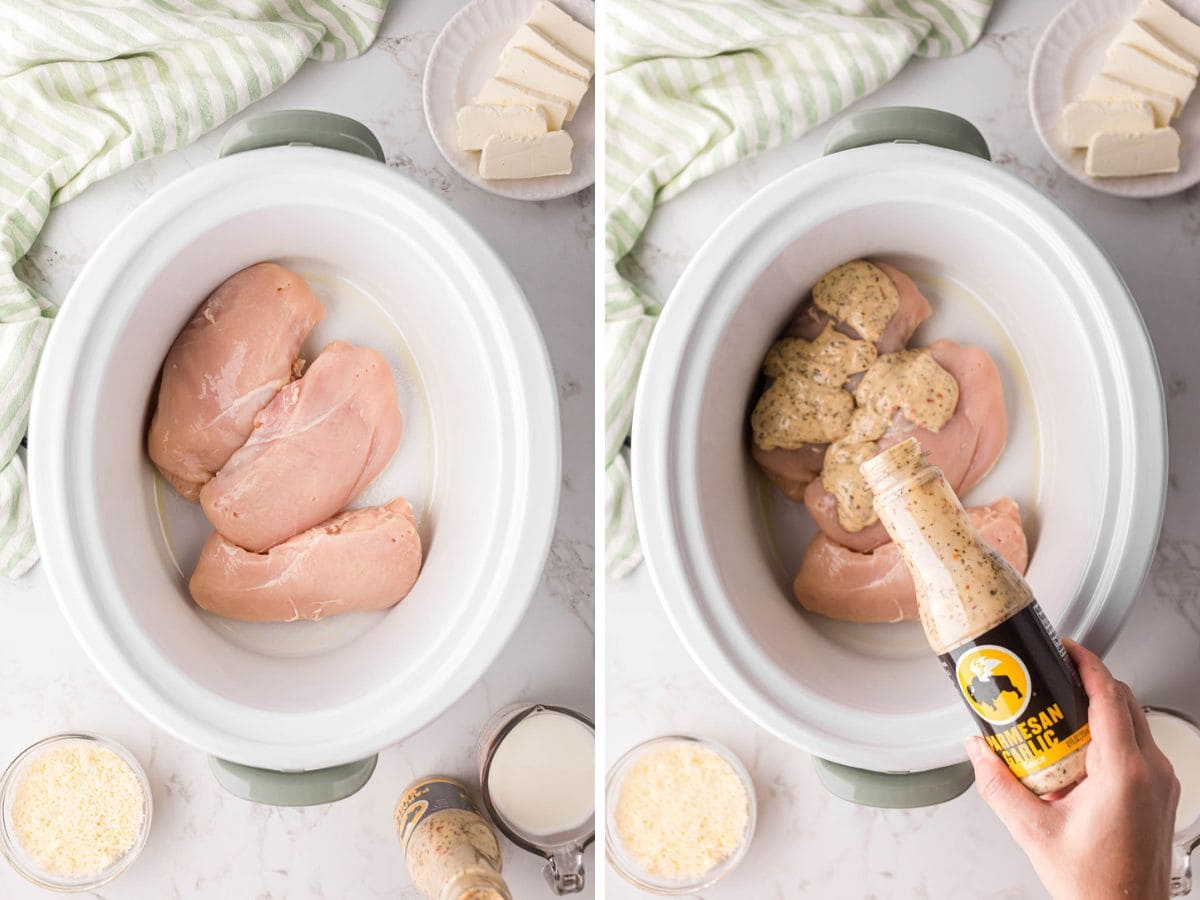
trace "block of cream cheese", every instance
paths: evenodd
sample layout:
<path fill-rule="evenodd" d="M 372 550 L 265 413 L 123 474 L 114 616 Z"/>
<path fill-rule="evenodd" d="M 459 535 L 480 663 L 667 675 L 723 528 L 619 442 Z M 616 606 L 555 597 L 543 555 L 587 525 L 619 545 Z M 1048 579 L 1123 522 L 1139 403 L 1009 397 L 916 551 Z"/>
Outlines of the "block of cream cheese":
<path fill-rule="evenodd" d="M 546 134 L 530 138 L 491 137 L 484 146 L 479 171 L 482 177 L 488 179 L 519 179 L 570 174 L 572 170 L 571 156 L 573 145 L 571 137 L 565 131 L 553 131 Z"/>
<path fill-rule="evenodd" d="M 1185 17 L 1163 0 L 1144 0 L 1134 16 L 1135 20 L 1154 32 L 1157 36 L 1166 40 L 1175 48 L 1184 52 L 1200 63 L 1200 25 Z"/>
<path fill-rule="evenodd" d="M 1114 44 L 1108 49 L 1106 63 L 1101 73 L 1122 80 L 1135 86 L 1148 88 L 1174 97 L 1180 108 L 1185 106 L 1196 84 L 1196 79 L 1189 75 L 1155 59 L 1137 48 L 1121 44 Z"/>
<path fill-rule="evenodd" d="M 523 49 L 585 80 L 590 80 L 593 74 L 593 67 L 589 62 L 541 32 L 527 25 L 522 25 L 502 50 L 502 56 L 515 49 Z"/>
<path fill-rule="evenodd" d="M 569 50 L 594 68 L 594 33 L 585 26 L 577 22 L 569 15 L 547 0 L 543 0 L 538 5 L 528 19 L 528 25 Z"/>
<path fill-rule="evenodd" d="M 1091 101 L 1118 100 L 1130 100 L 1144 102 L 1150 105 L 1154 112 L 1156 126 L 1166 126 L 1178 113 L 1178 102 L 1172 97 L 1147 89 L 1138 88 L 1120 80 L 1103 75 L 1097 75 L 1089 84 L 1085 91 L 1083 99 Z"/>
<path fill-rule="evenodd" d="M 498 106 L 494 105 L 469 105 L 459 109 L 457 116 L 459 148 L 466 151 L 482 150 L 488 139 L 495 135 L 510 137 L 532 137 L 548 132 L 545 114 L 540 107 L 523 105 Z"/>
<path fill-rule="evenodd" d="M 1167 64 L 1188 74 L 1194 78 L 1200 75 L 1200 67 L 1195 59 L 1185 53 L 1174 48 L 1166 41 L 1140 23 L 1135 20 L 1127 23 L 1118 34 L 1115 42 L 1132 46 Z"/>
<path fill-rule="evenodd" d="M 1088 146 L 1084 169 L 1088 175 L 1094 177 L 1127 177 L 1176 172 L 1179 168 L 1180 137 L 1173 128 L 1167 127 L 1136 135 L 1101 133 L 1094 135 Z"/>
<path fill-rule="evenodd" d="M 1064 139 L 1069 147 L 1086 148 L 1095 134 L 1102 132 L 1126 134 L 1140 134 L 1153 130 L 1155 126 L 1155 115 L 1148 103 L 1129 100 L 1109 101 L 1079 101 L 1068 104 L 1063 111 L 1063 129 Z"/>
<path fill-rule="evenodd" d="M 496 76 L 516 84 L 564 99 L 569 105 L 567 120 L 572 118 L 588 88 L 588 81 L 546 61 L 521 48 L 513 48 L 503 55 Z"/>
<path fill-rule="evenodd" d="M 504 106 L 513 105 L 536 106 L 541 108 L 545 114 L 549 130 L 560 130 L 569 112 L 569 104 L 563 99 L 535 89 L 516 84 L 503 78 L 493 78 L 484 84 L 475 101 L 478 105 L 495 105 Z"/>

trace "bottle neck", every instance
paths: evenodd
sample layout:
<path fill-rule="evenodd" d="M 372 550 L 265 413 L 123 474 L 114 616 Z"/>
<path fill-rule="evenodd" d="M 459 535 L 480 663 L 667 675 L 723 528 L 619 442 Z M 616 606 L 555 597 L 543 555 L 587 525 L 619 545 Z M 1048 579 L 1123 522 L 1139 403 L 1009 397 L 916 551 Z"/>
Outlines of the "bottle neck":
<path fill-rule="evenodd" d="M 860 469 L 873 494 L 876 508 L 883 502 L 890 502 L 892 497 L 899 491 L 942 477 L 940 469 L 928 463 L 915 439 L 910 438 L 879 453 L 861 464 Z"/>
<path fill-rule="evenodd" d="M 512 900 L 512 895 L 503 879 L 498 873 L 479 868 L 462 872 L 445 884 L 437 900 Z"/>
<path fill-rule="evenodd" d="M 926 463 L 914 439 L 891 448 L 863 464 L 862 471 L 875 495 L 874 507 L 912 576 L 927 637 L 935 652 L 942 653 L 998 625 L 1029 604 L 1033 595 L 1020 575 L 980 539 L 963 506 L 939 469 Z"/>

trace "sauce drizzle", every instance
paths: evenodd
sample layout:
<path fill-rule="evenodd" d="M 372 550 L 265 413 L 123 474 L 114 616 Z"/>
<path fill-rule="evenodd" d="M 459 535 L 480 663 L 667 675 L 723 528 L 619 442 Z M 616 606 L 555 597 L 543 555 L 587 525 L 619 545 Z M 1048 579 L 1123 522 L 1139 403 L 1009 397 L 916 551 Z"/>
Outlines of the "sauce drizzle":
<path fill-rule="evenodd" d="M 872 342 L 878 341 L 882 336 L 888 323 L 899 307 L 899 292 L 887 274 L 877 266 L 866 260 L 859 259 L 848 262 L 832 270 L 820 279 L 813 288 L 813 304 L 834 318 L 847 324 L 860 336 Z"/>
<path fill-rule="evenodd" d="M 856 406 L 846 435 L 832 443 L 827 452 L 822 477 L 823 484 L 837 502 L 839 524 L 849 532 L 858 533 L 878 520 L 872 504 L 872 494 L 858 466 L 879 452 L 878 442 L 887 431 L 897 412 L 914 425 L 935 432 L 940 430 L 953 415 L 959 399 L 958 385 L 954 377 L 937 363 L 927 349 L 920 348 L 882 355 L 870 366 L 854 391 Z"/>
<path fill-rule="evenodd" d="M 773 380 L 758 401 L 751 415 L 751 426 L 755 443 L 764 451 L 779 448 L 794 449 L 809 443 L 827 443 L 847 434 L 855 404 L 852 394 L 842 387 L 852 375 L 865 371 L 877 357 L 876 348 L 870 343 L 838 333 L 829 322 L 813 342 L 800 338 L 784 338 L 772 345 L 765 358 L 762 369 L 764 375 Z"/>

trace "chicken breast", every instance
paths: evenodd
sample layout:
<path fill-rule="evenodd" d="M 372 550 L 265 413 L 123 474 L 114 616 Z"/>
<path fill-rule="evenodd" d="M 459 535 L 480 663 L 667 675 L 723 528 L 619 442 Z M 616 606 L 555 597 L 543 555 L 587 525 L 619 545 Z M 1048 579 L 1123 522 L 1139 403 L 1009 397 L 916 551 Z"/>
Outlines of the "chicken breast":
<path fill-rule="evenodd" d="M 935 360 L 955 378 L 959 387 L 959 400 L 953 415 L 937 433 L 917 427 L 898 414 L 890 429 L 878 443 L 883 450 L 912 436 L 918 440 L 931 463 L 941 468 L 952 487 L 961 497 L 982 480 L 995 464 L 1004 447 L 1008 429 L 1001 377 L 994 362 L 983 348 L 939 340 L 928 348 Z M 804 503 L 821 531 L 835 543 L 858 552 L 866 552 L 885 543 L 889 538 L 881 523 L 877 522 L 858 532 L 847 532 L 838 520 L 836 500 L 825 488 L 819 477 L 805 488 Z"/>
<path fill-rule="evenodd" d="M 914 585 L 895 544 L 890 541 L 866 553 L 859 553 L 834 543 L 825 534 L 818 534 L 809 545 L 793 584 L 795 598 L 805 609 L 828 617 L 863 623 L 882 623 L 918 618 L 918 606 Z M 969 518 L 982 539 L 1024 575 L 1028 561 L 1028 547 L 1017 504 L 1007 496 L 988 506 L 968 509 Z"/>
<path fill-rule="evenodd" d="M 421 544 L 410 503 L 400 498 L 384 506 L 347 511 L 260 554 L 245 551 L 214 531 L 206 543 L 188 587 L 197 605 L 220 616 L 252 622 L 281 622 L 318 619 L 344 612 L 387 609 L 406 597 L 415 582 L 423 560 Z"/>
<path fill-rule="evenodd" d="M 803 502 L 805 490 L 821 471 L 827 444 L 807 444 L 796 449 L 780 448 L 764 450 L 751 441 L 751 455 L 768 477 L 787 498 L 798 503 Z"/>
<path fill-rule="evenodd" d="M 260 263 L 239 271 L 220 285 L 205 301 L 178 336 L 165 358 L 157 401 L 147 440 L 149 456 L 164 476 L 187 500 L 197 500 L 201 489 L 249 437 L 255 417 L 292 378 L 302 362 L 297 360 L 303 340 L 324 315 L 323 307 L 301 277 L 274 263 Z"/>
<path fill-rule="evenodd" d="M 899 296 L 899 305 L 876 344 L 879 353 L 891 353 L 903 349 L 914 332 L 933 313 L 930 304 L 910 277 L 894 267 L 871 259 L 872 264 L 882 270 L 893 282 Z M 815 340 L 827 323 L 834 320 L 826 313 L 810 302 L 803 306 L 785 332 L 785 336 L 801 337 L 807 340 Z M 859 336 L 842 322 L 834 326 L 840 331 L 853 337 Z"/>
<path fill-rule="evenodd" d="M 342 509 L 380 473 L 395 452 L 403 432 L 395 385 L 386 360 L 376 351 L 335 340 L 322 351 L 302 378 L 285 386 L 255 418 L 251 436 L 200 493 L 201 506 L 212 525 L 233 544 L 259 553 L 328 519 Z"/>

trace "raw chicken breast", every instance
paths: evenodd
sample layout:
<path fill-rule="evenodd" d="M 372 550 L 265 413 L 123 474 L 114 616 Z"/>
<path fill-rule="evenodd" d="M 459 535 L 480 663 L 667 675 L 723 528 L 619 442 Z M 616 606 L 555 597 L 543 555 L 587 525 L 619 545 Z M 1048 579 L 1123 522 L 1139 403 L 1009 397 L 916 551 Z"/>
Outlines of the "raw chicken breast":
<path fill-rule="evenodd" d="M 933 313 L 930 304 L 909 276 L 892 266 L 872 259 L 872 264 L 882 270 L 893 282 L 899 295 L 899 306 L 876 344 L 880 353 L 891 353 L 903 349 L 914 332 Z M 832 318 L 809 301 L 804 305 L 786 331 L 784 336 L 801 337 L 807 340 L 814 340 Z M 856 338 L 858 334 L 842 323 L 837 323 L 837 330 Z"/>
<path fill-rule="evenodd" d="M 376 351 L 335 340 L 323 350 L 302 378 L 285 386 L 255 418 L 253 434 L 201 492 L 201 506 L 212 525 L 232 543 L 259 553 L 329 518 L 344 507 L 376 477 L 392 457 L 401 438 L 402 425 L 394 382 L 386 360 Z"/>
<path fill-rule="evenodd" d="M 196 501 L 202 488 L 248 438 L 256 415 L 294 375 L 302 341 L 325 314 L 322 306 L 301 277 L 274 263 L 262 263 L 242 269 L 216 288 L 177 337 L 165 358 L 155 411 L 148 435 L 148 454 L 164 476 L 186 499 Z"/>
<path fill-rule="evenodd" d="M 1002 452 L 1007 436 L 1007 420 L 1000 374 L 993 360 L 982 348 L 940 340 L 928 347 L 934 359 L 954 377 L 959 386 L 959 402 L 951 419 L 937 433 L 917 427 L 899 415 L 879 443 L 882 450 L 913 436 L 918 440 L 932 464 L 940 467 L 955 492 L 963 496 L 986 476 Z M 848 532 L 841 525 L 837 515 L 836 501 L 818 477 L 805 489 L 804 502 L 821 531 L 834 542 L 855 551 L 866 552 L 886 542 L 889 538 L 881 523 L 877 522 L 858 532 Z"/>
<path fill-rule="evenodd" d="M 867 553 L 859 553 L 836 544 L 823 534 L 818 534 L 809 545 L 793 584 L 794 596 L 805 609 L 825 616 L 854 622 L 879 623 L 918 618 L 918 607 L 914 585 L 895 544 L 890 541 Z M 1028 550 L 1017 504 L 1011 498 L 1002 498 L 991 505 L 968 509 L 969 518 L 982 539 L 1024 575 L 1028 561 Z"/>
<path fill-rule="evenodd" d="M 316 620 L 342 612 L 385 609 L 399 602 L 411 590 L 421 567 L 422 549 L 411 506 L 405 499 L 396 499 L 386 506 L 347 511 L 278 545 L 263 555 L 247 552 L 214 531 L 206 543 L 188 587 L 197 605 L 220 616 L 252 622 L 283 622 L 301 619 Z"/>
<path fill-rule="evenodd" d="M 796 449 L 778 448 L 763 450 L 751 440 L 751 454 L 754 459 L 780 491 L 791 500 L 798 503 L 803 501 L 805 489 L 819 473 L 823 464 L 827 444 L 807 444 Z"/>

